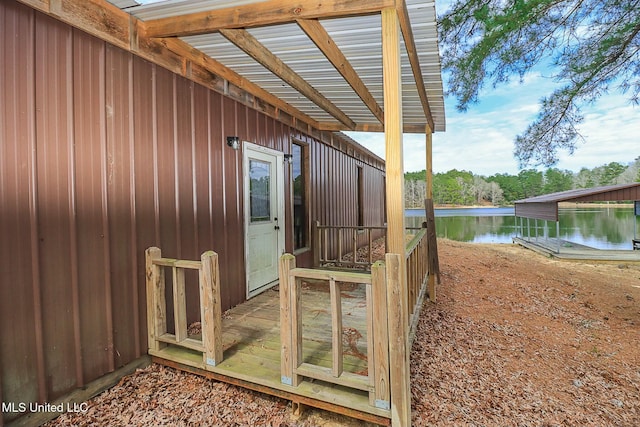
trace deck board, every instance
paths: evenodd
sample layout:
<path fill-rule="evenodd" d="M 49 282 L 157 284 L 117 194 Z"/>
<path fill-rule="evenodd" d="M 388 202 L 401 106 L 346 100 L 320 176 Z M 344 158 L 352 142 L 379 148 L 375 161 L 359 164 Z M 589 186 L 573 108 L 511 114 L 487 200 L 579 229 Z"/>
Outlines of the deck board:
<path fill-rule="evenodd" d="M 623 262 L 640 263 L 640 251 L 636 250 L 603 250 L 560 239 L 550 238 L 535 240 L 526 240 L 518 237 L 514 237 L 513 242 L 522 246 L 540 253 L 549 257 L 571 261 Z"/>
<path fill-rule="evenodd" d="M 368 414 L 383 420 L 390 418 L 390 412 L 370 405 L 368 393 L 315 380 L 306 379 L 296 388 L 281 383 L 280 361 L 279 292 L 271 289 L 224 313 L 222 324 L 224 356 L 223 361 L 214 367 L 204 365 L 201 353 L 174 346 L 151 352 L 157 362 L 181 368 L 192 367 L 198 373 L 204 375 L 208 373 L 215 374 L 218 380 L 232 379 L 255 385 L 255 389 L 279 396 L 283 393 L 305 399 L 306 404 L 321 407 L 328 405 L 340 412 L 365 419 Z M 332 364 L 331 339 L 331 314 L 329 301 L 328 286 L 304 284 L 302 297 L 303 319 L 303 362 L 330 368 Z M 366 354 L 367 350 L 366 306 L 364 298 L 364 285 L 345 284 L 341 289 L 343 322 L 344 371 L 356 374 L 366 374 L 368 367 Z M 197 340 L 201 337 L 197 334 L 189 336 Z"/>

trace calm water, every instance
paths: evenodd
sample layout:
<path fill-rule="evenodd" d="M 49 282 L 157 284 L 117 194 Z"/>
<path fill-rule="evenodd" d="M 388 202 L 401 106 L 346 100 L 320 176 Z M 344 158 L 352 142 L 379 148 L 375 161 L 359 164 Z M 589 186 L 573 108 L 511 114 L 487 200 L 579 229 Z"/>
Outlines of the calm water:
<path fill-rule="evenodd" d="M 559 210 L 560 237 L 565 240 L 601 249 L 616 249 L 631 250 L 634 233 L 640 233 L 640 221 L 634 216 L 633 207 L 617 208 L 596 207 L 592 208 L 568 208 Z M 520 219 L 514 218 L 514 208 L 465 208 L 461 209 L 436 209 L 436 231 L 438 236 L 460 241 L 483 243 L 512 243 L 512 236 L 527 236 L 527 220 L 523 219 L 524 231 L 520 226 Z M 539 220 L 529 220 L 530 236 L 535 237 L 537 232 L 541 238 L 545 236 L 556 237 L 556 223 Z M 425 219 L 424 209 L 407 209 L 407 226 L 418 227 Z M 638 220 L 637 232 L 634 228 Z"/>

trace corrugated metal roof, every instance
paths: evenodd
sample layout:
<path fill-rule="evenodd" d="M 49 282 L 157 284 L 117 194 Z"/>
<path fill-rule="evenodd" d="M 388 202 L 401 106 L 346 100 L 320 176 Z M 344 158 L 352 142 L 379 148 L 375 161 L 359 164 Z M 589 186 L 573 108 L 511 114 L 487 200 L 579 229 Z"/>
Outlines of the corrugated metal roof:
<path fill-rule="evenodd" d="M 574 189 L 565 191 L 533 197 L 516 201 L 515 204 L 534 203 L 565 202 L 569 202 L 581 201 L 577 199 L 590 198 L 592 202 L 597 200 L 607 201 L 611 194 L 615 193 L 625 194 L 625 197 L 633 196 L 635 190 L 634 189 L 640 190 L 640 183 L 632 183 L 630 184 L 622 184 L 589 188 Z M 628 200 L 636 200 L 636 198 L 629 198 L 619 199 L 619 201 Z M 620 193 L 621 190 L 634 190 L 631 193 L 625 192 Z M 598 196 L 604 197 L 601 199 L 597 199 Z"/>
<path fill-rule="evenodd" d="M 374 115 L 324 55 L 295 23 L 249 28 L 248 32 L 348 116 L 358 124 L 380 124 Z M 342 18 L 324 19 L 320 22 L 353 67 L 379 105 L 384 109 L 382 77 L 382 51 L 381 18 L 378 14 Z M 339 123 L 335 118 L 323 110 L 273 73 L 262 66 L 220 34 L 216 33 L 183 37 L 184 41 L 318 121 L 325 123 Z M 407 6 L 426 90 L 434 122 L 435 131 L 445 131 L 445 118 L 444 101 L 436 27 L 435 1 L 406 0 Z M 261 2 L 256 0 L 167 0 L 129 7 L 120 6 L 128 0 L 111 0 L 115 4 L 144 21 L 251 4 Z M 427 123 L 404 43 L 401 37 L 403 104 L 403 118 L 405 125 L 423 125 Z"/>
<path fill-rule="evenodd" d="M 558 202 L 570 202 L 627 201 L 633 201 L 640 200 L 640 183 L 633 183 L 631 184 L 623 184 L 581 189 L 576 189 L 544 195 L 529 198 L 515 201 L 515 216 L 522 217 L 558 221 Z"/>

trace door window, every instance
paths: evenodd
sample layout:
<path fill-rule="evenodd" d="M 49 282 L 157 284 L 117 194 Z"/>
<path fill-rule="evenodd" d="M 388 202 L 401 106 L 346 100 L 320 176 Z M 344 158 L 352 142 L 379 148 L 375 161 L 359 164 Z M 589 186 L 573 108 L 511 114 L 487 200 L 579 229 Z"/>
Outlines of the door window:
<path fill-rule="evenodd" d="M 250 179 L 250 219 L 252 223 L 270 221 L 271 217 L 270 189 L 271 187 L 271 164 L 260 160 L 251 159 L 249 175 Z"/>

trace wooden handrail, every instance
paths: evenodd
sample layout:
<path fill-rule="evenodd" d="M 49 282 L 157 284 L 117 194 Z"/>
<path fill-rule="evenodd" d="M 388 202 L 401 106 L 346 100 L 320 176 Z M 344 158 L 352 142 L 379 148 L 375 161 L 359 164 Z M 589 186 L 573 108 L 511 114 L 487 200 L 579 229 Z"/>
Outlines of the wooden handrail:
<path fill-rule="evenodd" d="M 223 354 L 221 326 L 222 312 L 221 314 L 220 281 L 218 262 L 218 255 L 212 251 L 208 251 L 202 254 L 200 261 L 171 259 L 161 257 L 161 250 L 156 247 L 150 247 L 145 252 L 146 272 L 148 338 L 149 353 L 153 355 L 158 353 L 169 344 L 203 352 L 203 366 L 215 366 L 223 360 Z M 187 330 L 185 269 L 199 270 L 199 295 L 201 315 L 202 340 L 188 338 Z M 167 333 L 167 328 L 165 268 L 171 268 L 173 290 L 174 334 Z"/>
<path fill-rule="evenodd" d="M 407 297 L 409 316 L 409 341 L 411 345 L 414 338 L 421 306 L 424 300 L 427 289 L 427 284 L 429 276 L 428 259 L 428 234 L 426 228 L 422 228 L 407 245 L 406 260 L 407 284 Z"/>
<path fill-rule="evenodd" d="M 373 257 L 372 247 L 375 239 L 384 237 L 386 246 L 386 226 L 347 226 L 321 225 L 317 220 L 312 225 L 313 253 L 313 268 L 323 267 L 352 268 L 370 270 L 372 264 L 376 261 Z M 423 230 L 424 227 L 406 227 L 407 231 Z M 359 257 L 357 252 L 364 247 L 366 252 Z"/>
<path fill-rule="evenodd" d="M 390 405 L 389 368 L 389 339 L 387 326 L 386 277 L 384 263 L 379 261 L 373 265 L 371 273 L 332 271 L 302 268 L 296 268 L 295 257 L 285 253 L 281 258 L 279 267 L 280 281 L 281 345 L 281 379 L 284 384 L 298 386 L 304 376 L 369 392 L 370 405 L 389 410 Z M 303 362 L 302 353 L 302 340 L 303 336 L 301 302 L 301 279 L 319 280 L 328 282 L 332 321 L 332 367 L 328 368 Z M 340 282 L 366 284 L 367 350 L 367 359 L 368 367 L 366 375 L 345 372 L 343 368 L 342 314 Z"/>

